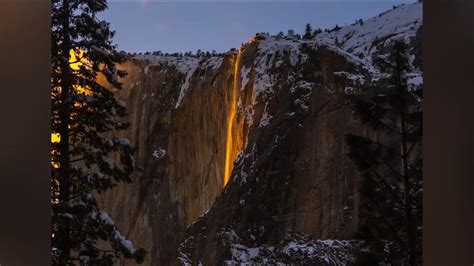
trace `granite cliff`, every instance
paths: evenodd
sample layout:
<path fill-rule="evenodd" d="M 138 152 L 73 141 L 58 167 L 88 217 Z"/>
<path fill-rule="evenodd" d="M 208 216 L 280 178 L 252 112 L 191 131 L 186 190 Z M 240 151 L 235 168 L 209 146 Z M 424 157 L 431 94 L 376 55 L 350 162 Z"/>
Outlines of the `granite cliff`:
<path fill-rule="evenodd" d="M 136 245 L 146 248 L 149 252 L 145 265 L 199 264 L 212 265 L 234 262 L 281 262 L 279 256 L 299 250 L 310 261 L 323 264 L 351 259 L 339 255 L 353 237 L 358 224 L 358 192 L 359 176 L 353 164 L 346 156 L 347 148 L 343 138 L 346 133 L 377 134 L 361 129 L 351 110 L 350 97 L 369 95 L 371 86 L 382 74 L 373 62 L 374 56 L 383 56 L 394 39 L 403 39 L 410 44 L 411 63 L 415 70 L 408 78 L 414 87 L 422 83 L 421 39 L 422 5 L 417 3 L 398 7 L 373 18 L 329 32 L 324 32 L 309 40 L 302 40 L 290 35 L 280 36 L 258 34 L 237 50 L 233 49 L 222 56 L 198 57 L 178 57 L 145 55 L 135 56 L 120 67 L 129 73 L 123 81 L 125 90 L 116 93 L 127 103 L 129 129 L 122 133 L 134 146 L 137 165 L 134 184 L 119 186 L 102 197 L 102 203 L 120 228 Z M 313 254 L 315 250 L 327 250 L 325 257 Z"/>

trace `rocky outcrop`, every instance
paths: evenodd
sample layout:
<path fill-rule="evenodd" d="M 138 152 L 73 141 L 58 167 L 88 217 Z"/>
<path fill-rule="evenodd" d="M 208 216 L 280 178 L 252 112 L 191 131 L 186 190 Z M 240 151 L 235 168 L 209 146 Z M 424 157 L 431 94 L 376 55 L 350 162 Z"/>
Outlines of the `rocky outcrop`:
<path fill-rule="evenodd" d="M 325 33 L 313 40 L 297 40 L 290 37 L 258 35 L 238 50 L 231 50 L 222 57 L 193 57 L 137 56 L 122 66 L 129 74 L 123 81 L 125 90 L 116 93 L 128 104 L 130 128 L 122 135 L 129 138 L 135 148 L 137 168 L 134 174 L 135 183 L 120 186 L 103 196 L 102 203 L 122 231 L 137 245 L 145 248 L 150 252 L 145 265 L 169 265 L 181 263 L 216 265 L 232 259 L 232 247 L 240 245 L 250 248 L 265 245 L 278 246 L 289 234 L 303 233 L 317 239 L 352 239 L 358 223 L 358 173 L 346 155 L 348 148 L 343 140 L 346 133 L 375 134 L 371 132 L 362 132 L 350 108 L 349 98 L 370 93 L 367 89 L 379 73 L 372 63 L 372 56 L 384 53 L 391 40 L 403 38 L 412 44 L 413 64 L 420 62 L 416 33 L 421 21 L 421 4 L 405 6 L 379 16 L 380 20 L 399 17 L 392 12 L 409 12 L 409 21 L 389 23 L 386 31 L 379 28 L 379 20 L 366 20 L 363 25 L 352 25 L 335 32 Z M 233 162 L 230 176 L 226 176 L 226 162 Z M 419 80 L 421 72 L 413 72 L 413 80 Z M 386 33 L 384 41 L 380 43 L 380 32 Z M 354 36 L 361 36 L 358 43 Z"/>

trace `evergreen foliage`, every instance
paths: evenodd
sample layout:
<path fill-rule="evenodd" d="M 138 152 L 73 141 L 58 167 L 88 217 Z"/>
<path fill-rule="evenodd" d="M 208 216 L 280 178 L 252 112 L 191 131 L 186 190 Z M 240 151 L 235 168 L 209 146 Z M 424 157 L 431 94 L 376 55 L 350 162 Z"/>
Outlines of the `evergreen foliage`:
<path fill-rule="evenodd" d="M 337 24 L 336 25 L 336 26 L 327 32 L 335 32 L 340 30 L 341 29 L 343 28 L 341 27 Z"/>
<path fill-rule="evenodd" d="M 295 33 L 293 29 L 289 29 L 287 32 L 287 36 L 291 38 L 293 38 L 295 35 Z"/>
<path fill-rule="evenodd" d="M 276 36 L 279 40 L 283 39 L 285 35 L 281 30 Z"/>
<path fill-rule="evenodd" d="M 313 38 L 313 31 L 312 26 L 308 23 L 307 23 L 305 28 L 305 32 L 303 36 L 303 39 L 309 39 Z"/>
<path fill-rule="evenodd" d="M 317 28 L 319 29 L 314 30 L 313 34 L 313 38 L 317 36 L 319 34 L 323 32 L 321 28 Z"/>
<path fill-rule="evenodd" d="M 393 44 L 392 52 L 386 59 L 378 58 L 378 64 L 386 70 L 388 78 L 382 79 L 370 101 L 360 99 L 355 102 L 355 112 L 371 133 L 364 136 L 350 134 L 346 135 L 346 141 L 350 148 L 349 156 L 356 164 L 361 174 L 362 180 L 360 193 L 361 197 L 360 223 L 359 236 L 366 243 L 360 251 L 358 263 L 362 265 L 376 265 L 380 263 L 389 263 L 393 265 L 422 265 L 422 195 L 423 185 L 422 162 L 422 88 L 411 88 L 407 83 L 407 73 L 411 70 L 408 62 L 405 43 L 398 41 Z"/>
<path fill-rule="evenodd" d="M 107 2 L 103 0 L 52 0 L 52 66 L 51 89 L 52 113 L 52 131 L 57 140 L 52 142 L 52 175 L 51 179 L 52 197 L 52 265 L 114 265 L 118 258 L 132 258 L 138 263 L 143 261 L 145 253 L 144 249 L 136 249 L 118 230 L 109 215 L 99 208 L 96 197 L 121 182 L 127 183 L 132 182 L 130 175 L 134 168 L 133 150 L 128 140 L 114 136 L 114 132 L 125 129 L 128 125 L 121 120 L 126 114 L 125 103 L 116 98 L 113 91 L 122 88 L 118 78 L 125 76 L 125 72 L 117 69 L 116 64 L 126 61 L 126 54 L 117 52 L 111 40 L 114 34 L 108 23 L 97 18 L 97 13 L 107 9 Z"/>

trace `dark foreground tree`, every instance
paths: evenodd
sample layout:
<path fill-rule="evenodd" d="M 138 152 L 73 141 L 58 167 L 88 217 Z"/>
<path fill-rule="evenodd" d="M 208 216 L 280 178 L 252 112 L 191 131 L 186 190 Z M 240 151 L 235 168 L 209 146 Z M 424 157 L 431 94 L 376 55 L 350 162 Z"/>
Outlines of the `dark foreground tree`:
<path fill-rule="evenodd" d="M 381 85 L 375 89 L 374 97 L 369 101 L 359 100 L 355 102 L 355 110 L 364 125 L 369 126 L 369 137 L 348 134 L 345 139 L 350 148 L 349 156 L 355 162 L 359 169 L 362 177 L 361 194 L 360 226 L 359 237 L 365 241 L 359 256 L 359 265 L 377 265 L 381 262 L 387 262 L 393 265 L 420 265 L 422 261 L 422 194 L 423 186 L 422 163 L 422 91 L 420 87 L 415 88 L 407 84 L 407 75 L 410 71 L 405 43 L 399 41 L 394 43 L 392 52 L 387 59 L 378 59 L 380 66 L 389 74 L 387 78 L 381 80 Z"/>
<path fill-rule="evenodd" d="M 96 196 L 111 188 L 118 182 L 132 182 L 130 175 L 133 170 L 132 148 L 127 140 L 116 137 L 112 133 L 127 127 L 121 120 L 126 114 L 125 104 L 117 100 L 112 90 L 121 89 L 117 77 L 123 77 L 125 73 L 117 69 L 115 64 L 125 61 L 125 54 L 117 52 L 111 41 L 113 34 L 108 23 L 97 18 L 97 13 L 107 8 L 106 0 L 52 0 L 52 68 L 51 89 L 52 111 L 52 176 L 51 180 L 52 192 L 52 265 L 113 265 L 117 258 L 131 258 L 140 263 L 144 257 L 144 250 L 135 248 L 118 230 L 108 215 L 99 208 Z M 99 83 L 99 79 L 105 80 Z"/>

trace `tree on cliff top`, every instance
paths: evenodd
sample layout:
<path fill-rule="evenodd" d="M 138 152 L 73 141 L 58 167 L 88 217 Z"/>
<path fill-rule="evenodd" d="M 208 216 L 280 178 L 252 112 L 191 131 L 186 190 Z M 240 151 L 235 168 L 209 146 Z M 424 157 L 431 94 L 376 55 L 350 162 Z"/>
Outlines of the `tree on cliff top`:
<path fill-rule="evenodd" d="M 112 91 L 120 89 L 122 84 L 116 78 L 125 76 L 125 72 L 118 70 L 114 64 L 124 62 L 125 55 L 116 51 L 115 47 L 111 42 L 114 32 L 110 30 L 108 23 L 97 18 L 97 13 L 107 8 L 107 2 L 103 0 L 52 0 L 52 66 L 51 89 L 52 113 L 52 175 L 51 179 L 52 199 L 52 265 L 112 265 L 119 257 L 132 258 L 137 262 L 143 261 L 145 250 L 134 248 L 133 244 L 120 233 L 107 213 L 100 209 L 96 199 L 97 195 L 111 188 L 118 182 L 132 182 L 130 176 L 134 166 L 131 146 L 127 139 L 118 138 L 113 135 L 115 131 L 125 129 L 127 125 L 121 121 L 126 114 L 125 104 L 117 99 Z M 105 81 L 99 83 L 99 78 Z"/>
<path fill-rule="evenodd" d="M 422 163 L 422 88 L 410 88 L 407 83 L 407 74 L 410 70 L 406 53 L 406 44 L 400 41 L 393 44 L 393 50 L 387 59 L 378 58 L 381 68 L 388 72 L 388 78 L 381 80 L 385 85 L 376 89 L 375 95 L 370 101 L 358 100 L 355 104 L 355 112 L 361 119 L 363 124 L 369 127 L 374 132 L 367 137 L 348 134 L 345 139 L 350 148 L 349 157 L 356 163 L 362 176 L 361 193 L 360 227 L 359 236 L 365 243 L 359 255 L 359 264 L 364 265 L 377 265 L 382 261 L 396 265 L 420 265 L 422 261 L 422 194 L 423 186 Z"/>
<path fill-rule="evenodd" d="M 309 24 L 311 23 L 307 23 L 305 28 L 305 32 L 303 36 L 303 39 L 311 39 L 313 36 L 313 30 L 311 25 Z"/>
<path fill-rule="evenodd" d="M 319 34 L 323 32 L 322 29 L 319 28 L 313 31 L 313 38 L 317 36 Z"/>

